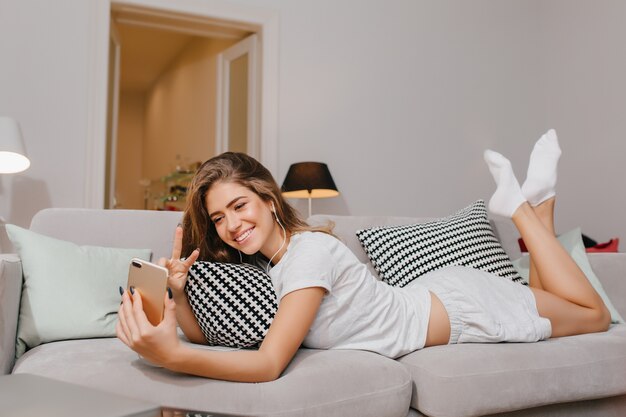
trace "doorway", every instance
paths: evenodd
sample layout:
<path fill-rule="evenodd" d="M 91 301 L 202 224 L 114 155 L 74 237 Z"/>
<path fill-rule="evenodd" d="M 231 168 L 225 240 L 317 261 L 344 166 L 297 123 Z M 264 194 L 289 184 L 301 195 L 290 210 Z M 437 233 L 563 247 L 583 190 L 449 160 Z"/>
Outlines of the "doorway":
<path fill-rule="evenodd" d="M 244 150 L 257 158 L 274 173 L 276 173 L 278 24 L 276 13 L 258 8 L 235 8 L 230 4 L 222 2 L 179 4 L 164 3 L 158 0 L 142 0 L 106 1 L 96 3 L 96 46 L 93 64 L 95 75 L 94 90 L 89 93 L 93 100 L 89 112 L 91 129 L 96 129 L 88 141 L 87 151 L 85 207 L 155 208 L 153 197 L 158 193 L 147 189 L 160 181 L 164 187 L 169 174 L 188 174 L 202 160 L 224 150 Z M 120 87 L 129 80 L 123 73 L 123 49 L 130 27 L 132 31 L 152 31 L 150 38 L 155 39 L 155 31 L 169 32 L 175 39 L 158 41 L 158 51 L 172 47 L 174 59 L 168 58 L 165 72 L 170 73 L 156 77 L 162 80 L 169 77 L 171 85 L 177 85 L 189 80 L 189 72 L 200 72 L 197 57 L 199 50 L 233 48 L 243 38 L 249 43 L 251 34 L 259 52 L 256 57 L 246 56 L 244 61 L 256 61 L 261 69 L 247 73 L 246 88 L 257 85 L 256 98 L 241 100 L 234 97 L 230 90 L 236 73 L 241 73 L 241 58 L 220 57 L 221 64 L 218 72 L 217 58 L 213 58 L 213 74 L 222 73 L 222 86 L 220 90 L 213 81 L 213 93 L 228 91 L 227 99 L 180 98 L 176 106 L 173 99 L 179 94 L 158 92 L 142 93 L 129 88 L 125 91 Z M 258 138 L 252 141 L 223 139 L 224 133 L 241 134 L 241 126 L 229 119 L 233 104 L 244 102 L 246 123 L 243 131 L 253 131 Z M 134 175 L 135 196 L 132 203 L 121 199 L 112 191 L 120 178 L 128 178 Z M 145 163 L 140 158 L 167 149 L 170 161 L 153 164 L 167 172 L 150 171 L 151 162 Z M 190 129 L 204 123 L 204 134 L 195 134 L 202 139 L 195 144 L 201 151 L 190 149 L 193 146 L 184 142 L 192 136 Z M 127 163 L 134 173 L 115 171 L 122 158 L 132 159 L 132 163 Z M 158 127 L 147 123 L 142 128 L 136 121 L 142 112 L 146 120 L 155 119 L 162 124 Z M 110 71 L 102 71 L 102 63 L 119 73 L 107 83 Z M 133 130 L 134 143 L 123 142 L 121 138 Z M 150 141 L 159 134 L 167 139 L 160 146 Z M 124 110 L 130 107 L 136 122 L 128 122 Z M 224 60 L 230 64 L 231 73 L 223 77 Z M 204 118 L 192 120 L 190 114 L 204 113 Z M 137 188 L 142 190 L 141 204 L 137 196 Z M 106 30 L 102 27 L 103 19 L 111 27 Z M 106 85 L 115 86 L 109 95 Z M 176 125 L 172 120 L 176 118 L 184 121 Z M 121 65 L 111 63 L 117 56 Z M 194 110 L 181 110 L 185 106 Z"/>
<path fill-rule="evenodd" d="M 105 203 L 106 208 L 184 210 L 186 192 L 194 172 L 200 164 L 218 153 L 230 150 L 247 153 L 258 158 L 256 141 L 258 137 L 256 118 L 259 103 L 256 99 L 256 81 L 258 77 L 257 36 L 249 31 L 230 27 L 223 22 L 195 20 L 193 26 L 174 17 L 148 11 L 113 7 L 111 13 L 111 45 L 115 45 L 116 53 L 109 56 L 120 61 L 111 68 L 120 73 L 113 76 L 113 100 L 109 102 L 110 124 L 107 150 L 108 188 Z"/>

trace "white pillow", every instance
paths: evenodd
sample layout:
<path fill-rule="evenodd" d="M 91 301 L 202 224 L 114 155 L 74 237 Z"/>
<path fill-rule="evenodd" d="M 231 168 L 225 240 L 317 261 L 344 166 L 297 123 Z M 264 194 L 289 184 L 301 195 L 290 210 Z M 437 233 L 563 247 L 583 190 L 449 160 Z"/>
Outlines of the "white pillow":
<path fill-rule="evenodd" d="M 151 249 L 125 249 L 90 246 L 80 246 L 73 243 L 48 237 L 17 226 L 8 224 L 6 230 L 21 259 L 24 279 L 21 298 L 16 345 L 16 357 L 20 357 L 25 351 L 43 343 L 61 340 L 115 336 L 115 325 L 120 301 L 119 286 L 126 287 L 130 259 L 136 257 L 149 260 L 151 255 Z"/>

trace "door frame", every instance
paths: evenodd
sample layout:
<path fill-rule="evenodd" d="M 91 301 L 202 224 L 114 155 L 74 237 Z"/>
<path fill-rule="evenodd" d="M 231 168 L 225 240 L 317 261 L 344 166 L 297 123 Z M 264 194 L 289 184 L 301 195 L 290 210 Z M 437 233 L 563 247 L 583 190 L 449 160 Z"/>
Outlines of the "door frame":
<path fill-rule="evenodd" d="M 216 138 L 216 155 L 229 150 L 229 138 L 230 70 L 231 62 L 248 53 L 248 66 L 247 129 L 247 154 L 259 159 L 259 151 L 257 145 L 258 128 L 259 90 L 257 77 L 259 73 L 257 69 L 259 64 L 257 51 L 258 35 L 253 34 L 223 51 L 217 55 L 217 65 Z"/>
<path fill-rule="evenodd" d="M 107 129 L 110 139 L 105 137 L 105 141 L 110 140 L 110 148 L 106 150 L 109 154 L 109 164 L 112 168 L 116 166 L 117 152 L 117 139 L 119 114 L 120 78 L 120 59 L 121 55 L 120 36 L 115 23 L 110 21 L 110 41 L 109 45 L 114 44 L 115 49 L 114 53 L 109 55 L 109 59 L 113 55 L 113 88 L 108 90 L 108 93 L 113 92 L 110 103 L 107 100 L 107 113 L 110 107 L 112 114 L 107 121 L 111 130 Z M 105 178 L 105 195 L 103 204 L 105 208 L 115 208 L 116 170 L 111 168 L 108 178 L 109 189 L 106 188 L 107 181 Z M 106 155 L 105 157 L 105 176 L 106 174 Z"/>
<path fill-rule="evenodd" d="M 220 0 L 179 0 L 175 2 L 168 0 L 98 0 L 93 3 L 92 18 L 93 36 L 89 68 L 91 77 L 90 88 L 88 95 L 88 129 L 86 137 L 84 207 L 89 208 L 104 208 L 106 164 L 106 138 L 109 48 L 111 6 L 146 9 L 162 13 L 170 13 L 182 19 L 186 17 L 225 20 L 239 27 L 253 29 L 259 36 L 262 53 L 260 82 L 259 89 L 261 93 L 261 110 L 259 120 L 260 147 L 259 152 L 259 160 L 276 178 L 278 171 L 278 119 L 279 17 L 276 11 L 250 6 L 236 5 Z"/>

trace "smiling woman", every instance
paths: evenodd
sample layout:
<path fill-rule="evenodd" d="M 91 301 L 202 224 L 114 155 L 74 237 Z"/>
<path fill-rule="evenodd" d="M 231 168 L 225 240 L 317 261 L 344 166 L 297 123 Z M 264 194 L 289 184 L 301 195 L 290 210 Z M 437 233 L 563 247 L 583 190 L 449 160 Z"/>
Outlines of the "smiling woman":
<path fill-rule="evenodd" d="M 285 233 L 280 232 L 272 214 L 274 205 L 273 201 L 265 202 L 257 195 L 242 185 L 231 182 L 219 182 L 211 187 L 206 196 L 206 208 L 220 238 L 225 243 L 249 256 L 259 252 L 269 259 L 279 261 L 282 255 L 280 252 L 283 248 L 287 237 Z"/>
<path fill-rule="evenodd" d="M 169 272 L 164 320 L 157 326 L 151 326 L 144 315 L 140 293 L 123 293 L 116 334 L 126 344 L 148 360 L 172 370 L 214 378 L 246 382 L 263 382 L 279 378 L 301 345 L 316 349 L 358 349 L 396 358 L 425 347 L 453 343 L 535 342 L 551 337 L 605 331 L 611 318 L 602 300 L 573 260 L 562 248 L 554 236 L 553 225 L 554 189 L 560 149 L 554 131 L 550 131 L 535 144 L 527 181 L 521 188 L 506 157 L 492 151 L 485 151 L 485 159 L 498 187 L 488 205 L 492 212 L 511 218 L 527 243 L 533 257 L 530 288 L 486 271 L 463 266 L 449 265 L 427 273 L 403 287 L 394 287 L 376 279 L 343 242 L 330 234 L 328 227 L 317 229 L 308 226 L 285 201 L 270 172 L 255 159 L 245 154 L 228 152 L 206 161 L 197 171 L 192 181 L 183 226 L 176 229 L 172 258 L 160 260 Z M 206 343 L 204 332 L 193 311 L 191 297 L 203 298 L 205 294 L 185 293 L 189 270 L 197 260 L 242 263 L 255 263 L 259 257 L 266 262 L 278 307 L 259 349 L 233 352 L 210 352 L 182 346 L 176 334 L 177 323 L 191 342 Z M 254 284 L 256 278 L 249 275 L 247 283 Z M 224 285 L 233 283 L 222 275 Z"/>
<path fill-rule="evenodd" d="M 257 253 L 268 260 L 268 267 L 272 260 L 280 261 L 293 234 L 308 231 L 329 231 L 325 228 L 313 228 L 306 225 L 282 197 L 279 188 L 268 170 L 253 158 L 245 154 L 227 152 L 204 163 L 198 170 L 191 184 L 183 226 L 176 229 L 172 258 L 159 261 L 170 270 L 168 285 L 171 290 L 165 297 L 165 318 L 159 326 L 153 327 L 143 320 L 141 298 L 138 292 L 134 294 L 123 293 L 123 302 L 119 311 L 118 338 L 149 361 L 177 371 L 222 379 L 250 382 L 261 382 L 275 379 L 281 374 L 301 344 L 315 318 L 326 288 L 315 286 L 292 291 L 283 298 L 259 351 L 218 352 L 198 351 L 181 345 L 176 335 L 177 323 L 189 340 L 196 343 L 206 343 L 202 330 L 197 321 L 184 290 L 189 269 L 197 259 L 237 263 L 243 261 L 239 251 L 243 252 L 248 260 L 254 260 Z"/>
<path fill-rule="evenodd" d="M 331 229 L 311 227 L 301 220 L 294 209 L 286 202 L 270 172 L 255 159 L 243 154 L 227 152 L 204 163 L 198 170 L 189 188 L 188 203 L 184 219 L 183 255 L 189 254 L 196 248 L 200 248 L 200 259 L 208 259 L 216 261 L 237 263 L 241 261 L 240 251 L 245 255 L 247 260 L 254 264 L 254 255 L 259 252 L 268 260 L 275 254 L 284 238 L 289 239 L 274 219 L 278 219 L 288 234 L 304 231 L 323 231 L 329 233 Z M 260 243 L 268 240 L 262 249 Z M 282 254 L 277 254 L 277 263 Z"/>

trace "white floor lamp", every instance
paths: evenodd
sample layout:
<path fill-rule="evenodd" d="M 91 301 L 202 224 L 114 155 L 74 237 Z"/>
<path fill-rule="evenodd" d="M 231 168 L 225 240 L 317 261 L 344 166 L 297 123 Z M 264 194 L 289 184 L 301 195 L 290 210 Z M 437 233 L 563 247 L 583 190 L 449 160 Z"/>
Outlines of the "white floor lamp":
<path fill-rule="evenodd" d="M 0 116 L 0 174 L 8 174 L 21 172 L 29 168 L 30 162 L 26 155 L 20 128 L 16 120 L 12 118 L 4 116 Z"/>
<path fill-rule="evenodd" d="M 30 162 L 26 155 L 20 128 L 16 120 L 12 118 L 4 116 L 0 116 L 0 174 L 8 174 L 17 173 L 26 170 L 30 166 Z M 0 249 L 4 252 L 8 247 L 8 239 L 4 230 L 5 220 L 0 214 L 0 227 L 2 232 L 0 235 Z"/>

